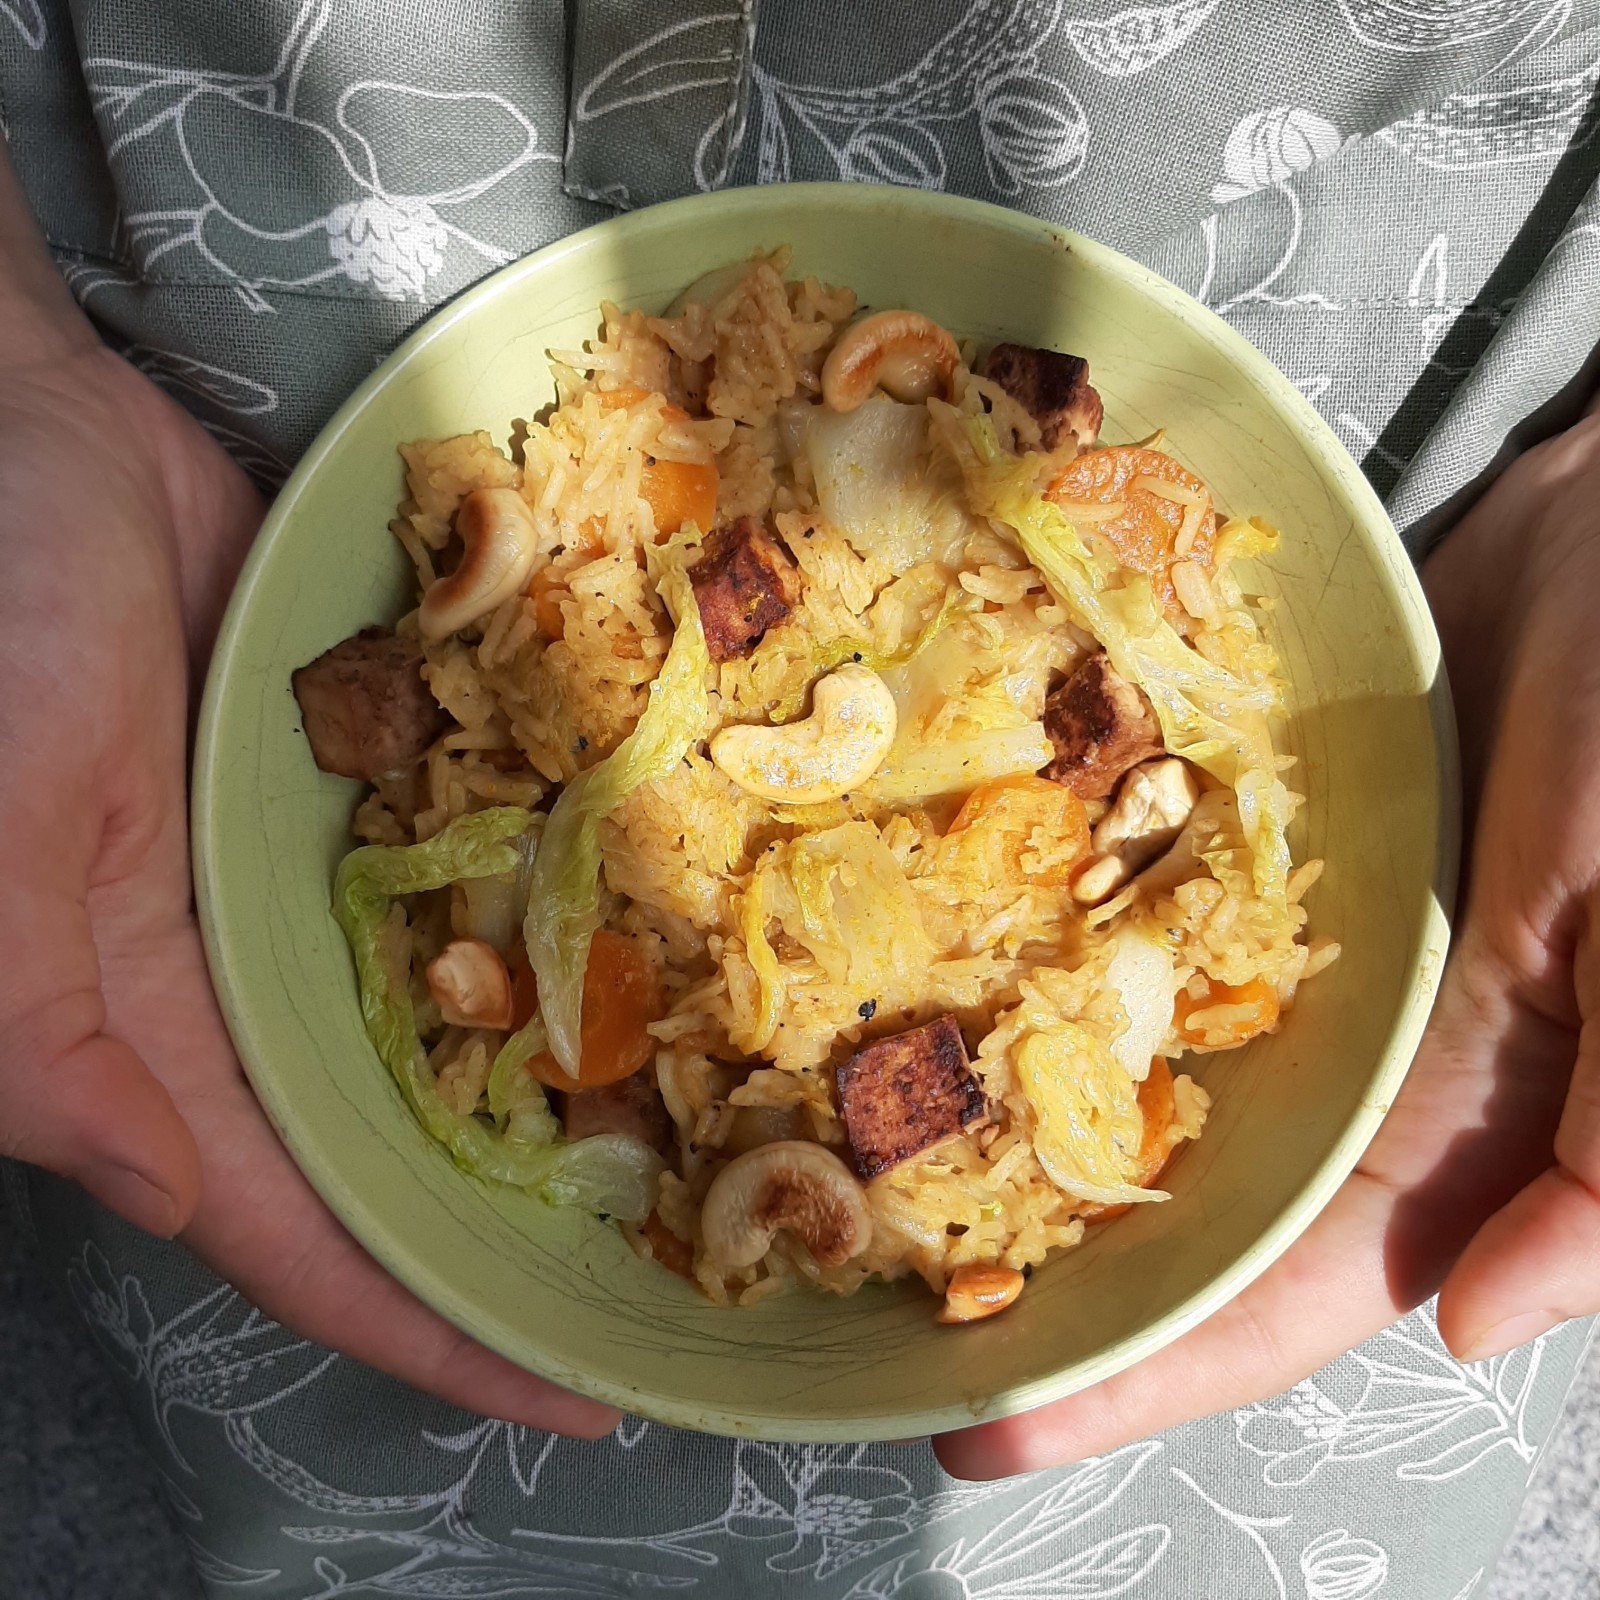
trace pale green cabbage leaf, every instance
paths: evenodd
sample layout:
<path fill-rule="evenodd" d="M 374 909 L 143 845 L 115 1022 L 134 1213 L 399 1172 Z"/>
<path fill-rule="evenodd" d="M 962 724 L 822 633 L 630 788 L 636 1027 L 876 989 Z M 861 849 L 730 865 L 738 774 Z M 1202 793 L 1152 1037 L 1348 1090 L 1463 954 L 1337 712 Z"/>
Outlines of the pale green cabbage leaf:
<path fill-rule="evenodd" d="M 1125 575 L 1122 587 L 1114 587 L 1066 515 L 1037 491 L 1030 462 L 1016 460 L 1000 449 L 988 417 L 969 420 L 967 431 L 977 459 L 970 482 L 979 510 L 1014 531 L 1025 553 L 1056 596 L 1104 648 L 1116 670 L 1143 690 L 1155 709 L 1169 751 L 1203 768 L 1235 791 L 1244 837 L 1251 851 L 1253 883 L 1263 898 L 1283 900 L 1291 861 L 1285 834 L 1291 811 L 1289 794 L 1279 775 L 1267 718 L 1281 708 L 1281 691 L 1271 680 L 1247 681 L 1200 655 L 1167 621 L 1146 579 Z"/>
<path fill-rule="evenodd" d="M 575 1080 L 581 1053 L 582 993 L 591 941 L 599 923 L 600 823 L 636 787 L 668 776 L 700 735 L 709 714 L 709 653 L 689 580 L 680 566 L 667 566 L 659 580 L 659 592 L 676 618 L 675 634 L 662 668 L 650 687 L 648 704 L 633 732 L 608 757 L 567 785 L 552 809 L 533 869 L 524 933 L 552 1055 Z"/>
<path fill-rule="evenodd" d="M 473 1176 L 521 1187 L 552 1204 L 575 1204 L 633 1221 L 644 1219 L 654 1202 L 661 1158 L 641 1142 L 616 1135 L 566 1143 L 538 1083 L 516 1069 L 538 1049 L 529 1049 L 504 1068 L 513 1046 L 529 1044 L 534 1023 L 512 1038 L 502 1050 L 493 1070 L 499 1076 L 497 1128 L 452 1109 L 439 1093 L 417 1030 L 411 995 L 409 938 L 396 938 L 390 910 L 395 897 L 518 869 L 524 839 L 543 819 L 509 805 L 459 817 L 432 839 L 407 847 L 362 846 L 344 858 L 335 880 L 334 913 L 350 944 L 358 976 L 362 1011 L 369 1037 L 424 1129 L 448 1149 L 456 1165 Z"/>

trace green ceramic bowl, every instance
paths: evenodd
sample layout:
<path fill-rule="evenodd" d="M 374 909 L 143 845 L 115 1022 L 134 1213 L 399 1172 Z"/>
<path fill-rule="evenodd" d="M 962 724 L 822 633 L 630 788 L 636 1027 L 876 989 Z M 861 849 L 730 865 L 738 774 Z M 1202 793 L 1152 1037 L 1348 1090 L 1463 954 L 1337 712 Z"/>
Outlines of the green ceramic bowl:
<path fill-rule="evenodd" d="M 1358 1159 L 1401 1082 L 1429 1009 L 1443 959 L 1457 837 L 1453 734 L 1438 645 L 1414 574 L 1373 491 L 1303 397 L 1241 337 L 1170 285 L 1113 252 L 1011 212 L 914 190 L 822 185 L 735 190 L 609 220 L 508 267 L 434 316 L 359 388 L 306 455 L 275 504 L 232 601 L 206 689 L 194 778 L 194 866 L 211 967 L 235 1044 L 261 1102 L 308 1179 L 369 1252 L 428 1303 L 497 1352 L 566 1386 L 671 1425 L 765 1438 L 840 1442 L 912 1436 L 1034 1407 L 1109 1376 L 1166 1344 L 1240 1291 L 1305 1229 Z M 1230 509 L 1263 515 L 1286 532 L 1264 575 L 1294 702 L 1287 738 L 1308 800 L 1295 851 L 1329 862 L 1311 902 L 1313 931 L 1340 940 L 1344 958 L 1308 988 L 1280 1036 L 1188 1065 L 1216 1097 L 1206 1135 L 1173 1170 L 1171 1204 L 1138 1208 L 1038 1275 L 1013 1311 L 965 1329 L 938 1327 L 921 1286 L 872 1286 L 849 1300 L 800 1291 L 743 1311 L 716 1310 L 676 1276 L 637 1260 L 612 1226 L 465 1179 L 416 1125 L 362 1032 L 352 966 L 328 905 L 358 787 L 317 771 L 299 727 L 289 672 L 364 624 L 393 620 L 408 604 L 408 565 L 384 529 L 403 487 L 396 442 L 483 428 L 498 438 L 553 397 L 544 351 L 576 345 L 597 328 L 600 300 L 659 309 L 708 268 L 787 242 L 797 270 L 853 285 L 867 304 L 915 306 L 965 337 L 1020 340 L 1084 354 L 1105 401 L 1107 438 L 1142 437 L 1159 427 Z"/>

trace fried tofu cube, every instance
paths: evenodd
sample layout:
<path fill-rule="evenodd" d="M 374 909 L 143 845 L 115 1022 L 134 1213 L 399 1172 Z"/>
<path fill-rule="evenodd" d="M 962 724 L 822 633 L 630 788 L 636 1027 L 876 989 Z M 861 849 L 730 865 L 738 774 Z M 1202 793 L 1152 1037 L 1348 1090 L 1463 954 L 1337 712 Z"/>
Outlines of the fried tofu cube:
<path fill-rule="evenodd" d="M 635 1139 L 665 1154 L 671 1151 L 674 1127 L 661 1095 L 648 1073 L 641 1070 L 609 1085 L 574 1091 L 565 1095 L 560 1109 L 566 1137 L 574 1141 L 601 1135 L 621 1134 Z"/>
<path fill-rule="evenodd" d="M 720 663 L 751 653 L 771 627 L 785 620 L 800 598 L 799 572 L 785 550 L 751 517 L 743 516 L 715 531 L 706 539 L 702 558 L 689 573 L 712 661 Z"/>
<path fill-rule="evenodd" d="M 993 381 L 1028 411 L 1039 425 L 1042 447 L 1053 452 L 1070 433 L 1083 449 L 1095 443 L 1103 418 L 1103 405 L 1097 392 L 1088 382 L 1088 364 L 1083 358 L 1053 351 L 1004 342 L 994 347 L 984 360 L 981 375 Z"/>
<path fill-rule="evenodd" d="M 836 1069 L 837 1088 L 848 1138 L 860 1177 L 871 1179 L 985 1119 L 987 1102 L 981 1085 L 971 1070 L 962 1037 L 954 1017 L 947 1013 L 926 1025 L 872 1042 Z"/>
<path fill-rule="evenodd" d="M 1104 652 L 1089 656 L 1046 702 L 1043 722 L 1057 754 L 1041 775 L 1063 785 L 1085 800 L 1103 799 L 1112 793 L 1125 773 L 1143 762 L 1165 753 L 1161 730 L 1152 707 L 1139 689 L 1115 671 Z"/>
<path fill-rule="evenodd" d="M 450 721 L 422 676 L 423 654 L 417 641 L 374 626 L 344 640 L 292 674 L 292 688 L 301 710 L 303 727 L 318 767 L 336 775 L 370 781 L 401 771 L 416 762 Z"/>

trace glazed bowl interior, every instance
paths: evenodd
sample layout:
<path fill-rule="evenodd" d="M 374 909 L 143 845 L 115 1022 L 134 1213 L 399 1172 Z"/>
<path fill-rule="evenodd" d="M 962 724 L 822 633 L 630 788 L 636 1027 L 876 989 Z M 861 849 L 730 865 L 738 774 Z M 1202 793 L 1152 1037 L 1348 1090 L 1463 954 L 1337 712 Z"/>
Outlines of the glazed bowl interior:
<path fill-rule="evenodd" d="M 277 501 L 234 598 L 208 685 L 194 781 L 197 887 L 213 973 L 237 1048 L 259 1097 L 304 1173 L 366 1248 L 424 1299 L 498 1352 L 566 1385 L 670 1424 L 755 1436 L 836 1441 L 902 1437 L 1025 1409 L 1103 1378 L 1166 1343 L 1235 1294 L 1304 1229 L 1357 1159 L 1403 1076 L 1428 1010 L 1444 951 L 1456 833 L 1452 734 L 1435 637 L 1416 581 L 1380 505 L 1346 454 L 1291 385 L 1210 313 L 1124 258 L 1014 213 L 912 191 L 807 185 L 726 192 L 614 219 L 509 267 L 437 315 L 366 382 L 319 438 Z M 959 1330 L 937 1326 L 921 1285 L 871 1286 L 850 1299 L 793 1291 L 739 1312 L 714 1308 L 683 1280 L 636 1258 L 612 1225 L 464 1178 L 416 1124 L 363 1034 L 350 958 L 329 909 L 332 872 L 347 847 L 357 785 L 318 772 L 299 726 L 289 672 L 361 626 L 394 620 L 410 603 L 408 562 L 384 529 L 403 488 L 397 441 L 484 428 L 499 440 L 554 397 L 545 354 L 594 334 L 600 301 L 658 309 L 710 267 L 785 243 L 795 271 L 854 285 L 864 304 L 916 306 L 966 338 L 1015 340 L 1084 354 L 1105 401 L 1109 441 L 1167 430 L 1172 452 L 1205 477 L 1226 509 L 1263 516 L 1285 532 L 1281 550 L 1254 568 L 1290 684 L 1293 712 L 1283 735 L 1307 803 L 1293 835 L 1297 858 L 1324 857 L 1327 873 L 1310 898 L 1312 932 L 1339 940 L 1343 958 L 1306 989 L 1281 1032 L 1233 1053 L 1186 1060 L 1216 1100 L 1207 1134 L 1170 1171 L 1171 1203 L 1137 1208 L 1040 1272 L 1007 1315 Z"/>

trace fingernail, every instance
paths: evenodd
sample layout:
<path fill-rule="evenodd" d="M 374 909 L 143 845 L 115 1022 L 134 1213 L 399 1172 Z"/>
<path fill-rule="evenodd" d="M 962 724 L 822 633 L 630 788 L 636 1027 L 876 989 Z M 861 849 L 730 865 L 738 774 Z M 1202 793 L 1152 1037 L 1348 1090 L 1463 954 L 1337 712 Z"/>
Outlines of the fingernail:
<path fill-rule="evenodd" d="M 167 1192 L 133 1169 L 110 1161 L 100 1161 L 86 1168 L 78 1177 L 82 1186 L 104 1205 L 131 1223 L 159 1237 L 170 1238 L 179 1230 L 178 1206 Z"/>
<path fill-rule="evenodd" d="M 1565 1319 L 1557 1313 L 1542 1309 L 1519 1314 L 1490 1327 L 1469 1343 L 1461 1358 L 1467 1362 L 1477 1362 L 1497 1356 L 1527 1343 L 1556 1326 Z"/>

